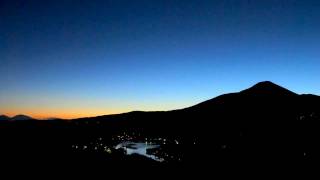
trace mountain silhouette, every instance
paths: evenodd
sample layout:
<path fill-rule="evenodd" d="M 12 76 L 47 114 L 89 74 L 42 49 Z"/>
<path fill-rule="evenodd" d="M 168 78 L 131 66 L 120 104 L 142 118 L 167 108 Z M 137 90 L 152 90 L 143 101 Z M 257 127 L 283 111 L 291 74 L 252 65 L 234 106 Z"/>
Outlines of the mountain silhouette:
<path fill-rule="evenodd" d="M 260 96 L 267 95 L 273 95 L 286 96 L 290 95 L 291 96 L 297 95 L 297 94 L 274 83 L 269 81 L 262 81 L 264 82 L 260 82 L 248 89 L 241 91 L 241 93 L 244 93 L 254 95 L 262 95 Z"/>
<path fill-rule="evenodd" d="M 10 118 L 9 117 L 4 115 L 0 115 L 0 121 L 3 120 L 10 120 Z"/>
<path fill-rule="evenodd" d="M 11 120 L 31 120 L 34 118 L 24 115 L 17 115 L 13 117 L 12 116 Z"/>
<path fill-rule="evenodd" d="M 319 154 L 320 150 L 318 140 L 320 136 L 320 97 L 315 95 L 300 95 L 266 80 L 240 92 L 221 95 L 193 106 L 178 110 L 149 112 L 137 111 L 120 114 L 75 119 L 68 121 L 55 120 L 41 121 L 0 121 L 0 132 L 1 152 L 8 154 L 16 152 L 19 156 L 17 160 L 49 162 L 55 161 L 76 164 L 86 162 L 93 164 L 106 163 L 112 165 L 123 162 L 137 162 L 150 163 L 142 158 L 131 156 L 127 156 L 121 151 L 111 148 L 123 141 L 133 141 L 150 143 L 151 139 L 157 139 L 154 143 L 158 143 L 159 139 L 166 139 L 166 144 L 161 144 L 160 153 L 158 149 L 154 150 L 164 157 L 166 163 L 175 162 L 207 167 L 208 162 L 211 166 L 221 166 L 221 164 L 236 164 L 240 165 L 244 162 L 259 165 L 270 163 L 277 164 L 295 162 L 304 162 L 311 159 L 320 160 Z M 20 119 L 30 119 L 30 117 L 20 116 Z M 37 159 L 34 157 L 46 157 Z M 102 150 L 98 151 L 101 145 Z M 21 147 L 25 147 L 22 151 Z"/>
<path fill-rule="evenodd" d="M 278 98 L 285 98 L 289 96 L 293 97 L 297 97 L 299 95 L 274 83 L 269 81 L 264 81 L 256 84 L 249 88 L 236 93 L 231 93 L 222 95 L 206 101 L 186 109 L 192 109 L 192 108 L 196 109 L 207 108 L 211 108 L 209 109 L 215 108 L 215 106 L 221 106 L 221 107 L 227 104 L 232 104 L 232 103 L 236 104 L 241 102 L 243 105 L 247 105 L 252 101 L 256 101 L 255 103 L 259 104 L 260 103 L 264 103 L 261 101 L 269 101 L 273 100 L 278 101 L 277 97 Z M 261 102 L 256 102 L 259 101 Z"/>

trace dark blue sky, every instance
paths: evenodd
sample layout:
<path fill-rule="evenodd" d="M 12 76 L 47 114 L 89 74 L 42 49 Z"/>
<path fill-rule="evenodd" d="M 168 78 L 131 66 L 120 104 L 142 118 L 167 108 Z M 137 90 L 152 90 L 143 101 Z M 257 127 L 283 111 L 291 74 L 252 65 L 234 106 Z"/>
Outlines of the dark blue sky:
<path fill-rule="evenodd" d="M 0 0 L 0 113 L 10 114 L 23 113 L 41 117 L 55 116 L 74 117 L 123 112 L 133 110 L 165 110 L 186 107 L 223 93 L 238 91 L 248 87 L 259 81 L 270 80 L 299 93 L 309 93 L 320 94 L 319 76 L 320 58 L 320 1 L 302 0 L 150 0 L 82 0 L 48 1 Z"/>

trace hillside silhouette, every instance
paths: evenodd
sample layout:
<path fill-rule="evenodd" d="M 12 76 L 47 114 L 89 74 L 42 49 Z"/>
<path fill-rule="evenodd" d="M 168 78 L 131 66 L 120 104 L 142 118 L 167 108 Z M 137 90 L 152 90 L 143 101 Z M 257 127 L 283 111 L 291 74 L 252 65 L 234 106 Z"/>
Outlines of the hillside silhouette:
<path fill-rule="evenodd" d="M 10 120 L 10 117 L 4 115 L 0 115 L 0 120 Z"/>
<path fill-rule="evenodd" d="M 7 158 L 11 161 L 27 162 L 29 160 L 47 163 L 57 161 L 72 164 L 76 164 L 80 162 L 93 162 L 97 164 L 116 164 L 120 162 L 147 164 L 169 164 L 173 163 L 195 165 L 204 165 L 208 163 L 214 166 L 229 164 L 237 165 L 245 161 L 253 164 L 302 162 L 319 159 L 318 155 L 319 149 L 316 143 L 320 136 L 319 126 L 320 114 L 320 97 L 313 95 L 299 95 L 271 82 L 262 82 L 242 91 L 235 93 L 225 94 L 190 107 L 182 109 L 169 111 L 149 112 L 136 111 L 122 114 L 66 120 L 37 121 L 33 120 L 17 121 L 0 121 L 1 153 L 8 154 Z M 133 147 L 130 143 L 141 143 L 150 144 L 160 146 L 154 149 L 144 149 L 150 155 L 155 157 L 160 161 L 155 161 L 140 154 L 127 155 L 125 151 Z M 127 147 L 121 148 L 118 143 L 129 142 Z"/>
<path fill-rule="evenodd" d="M 5 115 L 0 115 L 0 121 L 3 120 L 9 121 L 7 120 L 13 121 L 28 120 L 35 120 L 35 119 L 29 116 L 20 114 L 21 115 L 17 115 L 13 117 L 9 117 Z"/>

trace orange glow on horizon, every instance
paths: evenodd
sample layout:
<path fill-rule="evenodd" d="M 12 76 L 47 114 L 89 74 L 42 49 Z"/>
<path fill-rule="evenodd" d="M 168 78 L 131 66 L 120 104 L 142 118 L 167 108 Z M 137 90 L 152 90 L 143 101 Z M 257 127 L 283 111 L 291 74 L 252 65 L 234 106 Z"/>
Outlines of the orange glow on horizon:
<path fill-rule="evenodd" d="M 92 117 L 104 115 L 116 114 L 125 112 L 127 111 L 105 111 L 101 112 L 97 111 L 89 111 L 91 112 L 85 111 L 66 112 L 55 113 L 51 113 L 47 112 L 40 113 L 28 112 L 29 111 L 23 112 L 18 111 L 20 112 L 9 111 L 11 112 L 4 113 L 2 114 L 11 117 L 13 117 L 19 114 L 21 114 L 29 116 L 36 119 L 42 120 L 46 120 L 51 118 L 70 119 L 74 119 L 86 117 Z"/>
<path fill-rule="evenodd" d="M 121 107 L 120 105 L 116 103 L 111 107 L 107 105 L 96 103 L 99 105 L 82 105 L 79 101 L 76 105 L 63 103 L 62 105 L 51 105 L 55 103 L 34 104 L 29 105 L 20 103 L 15 104 L 3 103 L 7 106 L 0 106 L 1 111 L 0 115 L 5 115 L 11 117 L 21 114 L 29 116 L 33 118 L 41 120 L 45 120 L 53 118 L 67 119 L 74 119 L 88 117 L 92 117 L 104 115 L 118 114 L 128 112 L 139 110 L 140 111 L 163 111 L 183 108 L 188 106 L 182 104 L 195 104 L 191 102 L 182 103 L 180 102 L 172 102 L 168 103 L 162 102 L 145 104 L 139 103 L 129 103 L 125 104 Z"/>

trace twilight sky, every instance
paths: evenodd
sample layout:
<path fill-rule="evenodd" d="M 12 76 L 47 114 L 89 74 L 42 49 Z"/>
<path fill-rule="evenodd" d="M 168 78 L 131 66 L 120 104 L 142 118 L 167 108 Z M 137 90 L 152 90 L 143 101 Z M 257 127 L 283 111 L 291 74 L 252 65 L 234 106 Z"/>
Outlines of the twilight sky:
<path fill-rule="evenodd" d="M 19 114 L 27 114 L 37 118 L 47 118 L 52 117 L 71 118 L 124 112 L 134 110 L 167 110 L 186 107 L 225 93 L 242 90 L 260 81 L 269 80 L 299 93 L 311 93 L 320 95 L 320 1 L 316 0 L 91 0 L 58 0 L 54 1 L 34 0 L 0 0 L 0 114 L 12 115 Z"/>

